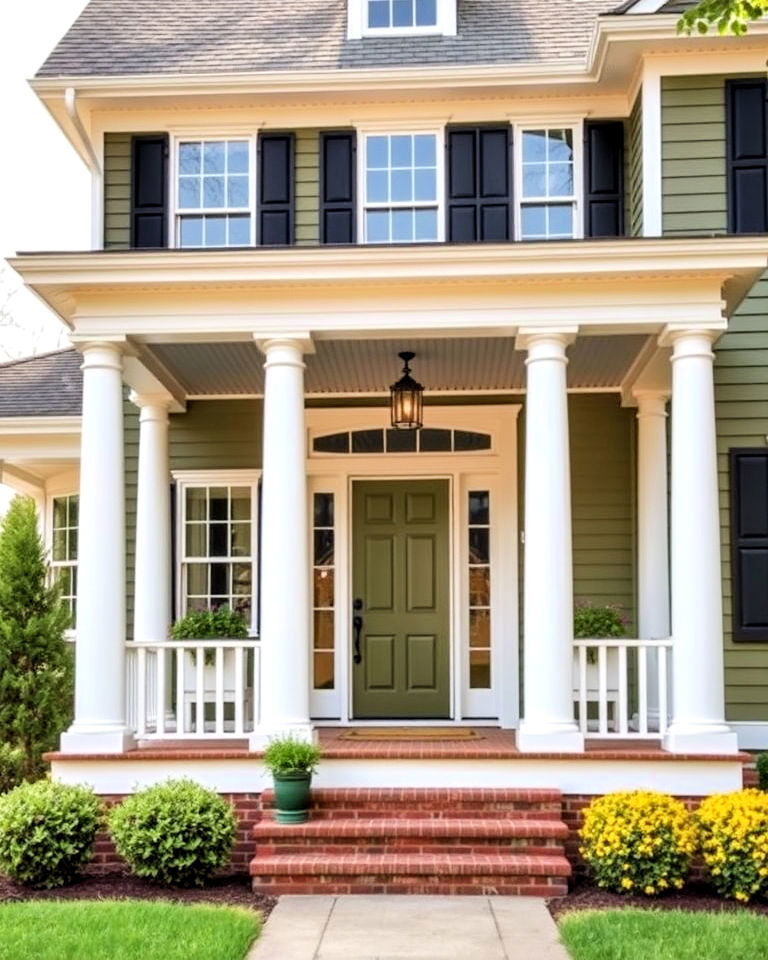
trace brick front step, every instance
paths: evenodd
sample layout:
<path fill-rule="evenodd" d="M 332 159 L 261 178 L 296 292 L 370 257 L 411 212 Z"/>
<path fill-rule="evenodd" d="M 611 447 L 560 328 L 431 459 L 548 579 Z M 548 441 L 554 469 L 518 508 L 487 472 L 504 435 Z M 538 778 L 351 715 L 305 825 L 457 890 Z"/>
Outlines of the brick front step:
<path fill-rule="evenodd" d="M 561 795 L 558 790 L 542 789 L 408 788 L 355 788 L 327 789 L 312 789 L 311 818 L 368 819 L 377 817 L 414 819 L 419 818 L 454 818 L 464 816 L 474 818 L 527 818 L 559 821 L 561 817 Z M 274 792 L 268 789 L 262 796 L 263 807 L 269 810 L 274 804 Z"/>
<path fill-rule="evenodd" d="M 311 818 L 306 824 L 282 825 L 272 819 L 273 792 L 268 790 L 262 797 L 266 816 L 252 828 L 257 850 L 250 866 L 254 891 L 276 895 L 291 894 L 407 893 L 564 896 L 571 868 L 562 848 L 570 832 L 562 820 L 562 799 L 558 790 L 377 788 L 313 789 Z"/>
<path fill-rule="evenodd" d="M 312 851 L 316 853 L 366 853 L 402 851 L 408 853 L 465 853 L 512 852 L 522 854 L 549 854 L 562 852 L 561 842 L 568 837 L 568 828 L 564 823 L 550 820 L 513 819 L 401 818 L 389 819 L 381 817 L 372 819 L 323 819 L 295 825 L 281 825 L 270 819 L 261 820 L 254 828 L 257 857 Z"/>
<path fill-rule="evenodd" d="M 419 894 L 430 893 L 451 894 L 561 896 L 567 892 L 567 880 L 571 873 L 570 865 L 563 855 L 476 854 L 452 853 L 434 854 L 407 854 L 402 852 L 378 854 L 359 853 L 342 855 L 303 853 L 254 857 L 250 867 L 253 891 L 277 896 L 292 893 L 396 893 Z"/>

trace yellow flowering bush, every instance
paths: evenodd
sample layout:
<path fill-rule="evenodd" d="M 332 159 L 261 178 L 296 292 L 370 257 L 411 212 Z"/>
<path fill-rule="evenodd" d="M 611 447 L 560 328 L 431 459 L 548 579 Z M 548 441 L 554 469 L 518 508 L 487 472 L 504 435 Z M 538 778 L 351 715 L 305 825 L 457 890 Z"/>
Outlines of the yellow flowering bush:
<path fill-rule="evenodd" d="M 684 804 L 670 796 L 650 791 L 615 792 L 595 799 L 585 811 L 583 827 L 580 832 L 582 843 L 580 851 L 599 886 L 619 893 L 636 893 L 651 896 L 682 887 L 688 874 L 691 858 L 696 850 L 696 828 Z"/>
<path fill-rule="evenodd" d="M 768 895 L 768 794 L 756 789 L 745 789 L 734 793 L 714 795 L 704 800 L 696 814 L 702 853 L 714 886 L 720 894 L 745 902 L 757 895 Z"/>

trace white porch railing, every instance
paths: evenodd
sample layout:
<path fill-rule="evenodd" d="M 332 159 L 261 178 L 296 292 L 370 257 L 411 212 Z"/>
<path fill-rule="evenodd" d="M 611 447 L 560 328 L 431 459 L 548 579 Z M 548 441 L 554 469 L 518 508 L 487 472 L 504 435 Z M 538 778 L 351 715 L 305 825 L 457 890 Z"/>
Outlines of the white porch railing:
<path fill-rule="evenodd" d="M 578 710 L 578 723 L 585 738 L 648 739 L 661 739 L 667 730 L 670 707 L 671 639 L 647 640 L 623 639 L 578 639 L 574 641 L 573 697 Z"/>
<path fill-rule="evenodd" d="M 260 648 L 257 640 L 187 640 L 127 644 L 127 719 L 139 739 L 245 738 L 256 727 L 259 715 Z"/>

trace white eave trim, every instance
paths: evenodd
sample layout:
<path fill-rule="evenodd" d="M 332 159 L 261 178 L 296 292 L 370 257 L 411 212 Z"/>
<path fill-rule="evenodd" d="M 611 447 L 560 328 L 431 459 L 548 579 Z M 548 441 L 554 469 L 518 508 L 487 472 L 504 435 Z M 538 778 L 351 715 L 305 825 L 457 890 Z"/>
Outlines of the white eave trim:
<path fill-rule="evenodd" d="M 64 434 L 79 434 L 81 430 L 81 416 L 19 416 L 0 418 L 0 435 L 41 435 Z"/>

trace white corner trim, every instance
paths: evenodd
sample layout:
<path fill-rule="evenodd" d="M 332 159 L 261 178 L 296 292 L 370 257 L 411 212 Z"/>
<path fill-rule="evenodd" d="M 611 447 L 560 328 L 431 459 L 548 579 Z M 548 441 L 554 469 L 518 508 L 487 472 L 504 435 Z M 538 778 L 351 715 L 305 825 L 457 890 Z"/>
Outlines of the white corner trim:
<path fill-rule="evenodd" d="M 661 74 L 653 64 L 645 63 L 642 74 L 642 172 L 643 194 L 643 237 L 660 237 L 662 233 L 662 125 L 661 102 Z"/>

